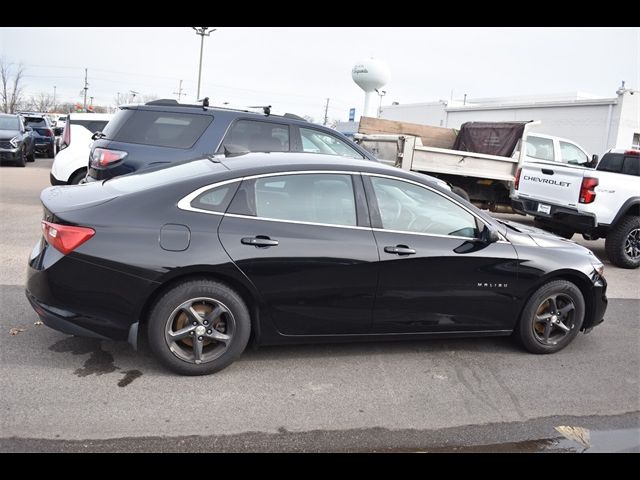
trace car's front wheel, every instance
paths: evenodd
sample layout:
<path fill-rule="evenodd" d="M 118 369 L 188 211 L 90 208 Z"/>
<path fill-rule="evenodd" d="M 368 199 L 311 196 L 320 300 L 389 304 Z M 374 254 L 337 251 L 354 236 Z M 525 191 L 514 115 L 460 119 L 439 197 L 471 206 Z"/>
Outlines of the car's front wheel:
<path fill-rule="evenodd" d="M 184 375 L 202 375 L 214 373 L 226 367 L 239 357 L 246 347 L 250 335 L 251 325 L 248 308 L 238 293 L 222 283 L 206 279 L 184 281 L 178 284 L 159 298 L 152 309 L 148 323 L 148 335 L 149 345 L 156 358 L 171 370 Z"/>
<path fill-rule="evenodd" d="M 577 335 L 583 323 L 585 312 L 585 303 L 582 293 L 576 285 L 566 280 L 556 280 L 544 284 L 533 293 L 526 304 L 515 332 L 517 337 L 525 348 L 531 353 L 542 354 L 554 353 L 566 347 Z"/>

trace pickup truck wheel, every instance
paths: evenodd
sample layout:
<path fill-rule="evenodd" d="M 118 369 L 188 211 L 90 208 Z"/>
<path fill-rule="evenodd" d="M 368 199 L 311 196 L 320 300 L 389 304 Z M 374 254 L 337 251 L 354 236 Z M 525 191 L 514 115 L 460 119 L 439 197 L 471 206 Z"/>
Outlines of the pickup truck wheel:
<path fill-rule="evenodd" d="M 465 190 L 459 187 L 455 186 L 454 185 L 451 189 L 453 193 L 454 193 L 461 197 L 466 201 L 470 201 L 470 197 L 469 196 Z"/>
<path fill-rule="evenodd" d="M 554 353 L 564 348 L 576 337 L 583 323 L 585 312 L 585 303 L 582 293 L 576 285 L 566 280 L 554 280 L 543 285 L 531 295 L 524 308 L 519 322 L 514 333 L 526 350 L 536 354 L 545 354 Z"/>
<path fill-rule="evenodd" d="M 640 216 L 626 216 L 621 220 L 607 236 L 605 242 L 605 248 L 610 261 L 615 265 L 622 268 L 634 269 L 640 267 Z"/>

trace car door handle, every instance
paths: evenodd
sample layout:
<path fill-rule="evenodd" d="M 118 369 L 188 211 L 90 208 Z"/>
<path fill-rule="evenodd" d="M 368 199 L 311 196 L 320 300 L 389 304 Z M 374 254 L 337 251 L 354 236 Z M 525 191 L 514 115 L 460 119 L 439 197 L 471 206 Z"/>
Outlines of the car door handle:
<path fill-rule="evenodd" d="M 245 237 L 241 239 L 241 243 L 247 245 L 252 245 L 256 247 L 267 247 L 276 246 L 280 243 L 276 240 L 270 239 L 270 237 L 266 236 L 259 235 L 255 237 Z"/>
<path fill-rule="evenodd" d="M 416 254 L 416 250 L 405 245 L 398 245 L 396 246 L 388 246 L 384 247 L 384 251 L 387 253 L 395 254 L 400 255 L 407 255 Z"/>
<path fill-rule="evenodd" d="M 542 173 L 546 175 L 554 175 L 554 171 L 550 169 L 543 169 L 545 168 L 541 169 Z"/>

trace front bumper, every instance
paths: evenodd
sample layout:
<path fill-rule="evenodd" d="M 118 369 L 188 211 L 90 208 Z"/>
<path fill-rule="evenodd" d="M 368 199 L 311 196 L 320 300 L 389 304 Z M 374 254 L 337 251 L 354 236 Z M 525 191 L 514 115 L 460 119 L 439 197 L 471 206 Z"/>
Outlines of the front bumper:
<path fill-rule="evenodd" d="M 592 299 L 589 312 L 587 312 L 582 328 L 585 334 L 590 332 L 594 327 L 600 324 L 604 321 L 604 317 L 608 304 L 608 300 L 606 295 L 607 283 L 604 277 L 600 277 L 594 282 Z"/>
<path fill-rule="evenodd" d="M 21 150 L 20 148 L 17 148 L 13 149 L 0 149 L 0 160 L 5 161 L 3 160 L 10 161 L 16 161 L 20 160 Z"/>
<path fill-rule="evenodd" d="M 580 212 L 573 208 L 550 204 L 546 202 L 538 202 L 537 200 L 518 198 L 511 201 L 513 210 L 519 213 L 531 215 L 550 225 L 556 225 L 564 229 L 570 229 L 579 233 L 588 233 L 594 230 L 597 226 L 595 214 Z M 550 213 L 546 214 L 538 211 L 538 205 L 541 203 L 550 207 Z"/>

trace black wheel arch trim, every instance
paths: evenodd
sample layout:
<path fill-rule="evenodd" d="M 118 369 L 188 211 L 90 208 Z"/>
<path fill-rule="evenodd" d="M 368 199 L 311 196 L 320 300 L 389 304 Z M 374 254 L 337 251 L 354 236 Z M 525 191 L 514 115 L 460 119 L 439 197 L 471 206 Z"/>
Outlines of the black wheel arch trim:
<path fill-rule="evenodd" d="M 628 215 L 628 212 L 635 207 L 640 209 L 640 196 L 634 196 L 625 201 L 625 202 L 619 210 L 611 224 L 605 226 L 610 228 L 614 228 L 621 219 Z"/>

